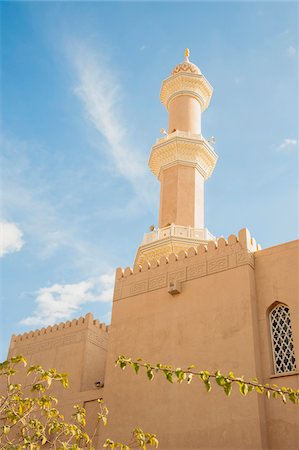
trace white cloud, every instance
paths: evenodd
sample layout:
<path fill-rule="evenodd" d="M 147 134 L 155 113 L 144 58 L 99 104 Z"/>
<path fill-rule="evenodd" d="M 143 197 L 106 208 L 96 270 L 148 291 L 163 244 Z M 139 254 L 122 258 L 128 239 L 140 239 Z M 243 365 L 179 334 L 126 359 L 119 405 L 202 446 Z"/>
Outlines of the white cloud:
<path fill-rule="evenodd" d="M 75 314 L 80 315 L 81 308 L 84 304 L 92 302 L 108 302 L 112 301 L 114 281 L 114 274 L 110 272 L 95 278 L 72 284 L 55 284 L 49 287 L 39 289 L 35 300 L 36 308 L 33 314 L 22 320 L 20 324 L 31 326 L 46 326 L 54 324 L 54 323 L 71 319 Z"/>
<path fill-rule="evenodd" d="M 139 150 L 130 142 L 128 142 L 128 130 L 126 125 L 125 115 L 121 110 L 122 88 L 115 74 L 112 70 L 107 68 L 108 64 L 103 57 L 80 42 L 74 44 L 69 46 L 69 51 L 71 62 L 76 72 L 78 83 L 74 90 L 74 92 L 82 102 L 88 119 L 96 129 L 105 139 L 107 143 L 107 154 L 111 159 L 116 170 L 120 175 L 128 180 L 133 186 L 137 195 L 143 197 L 146 201 L 151 201 L 151 193 L 147 186 L 149 176 L 149 172 Z"/>
<path fill-rule="evenodd" d="M 292 148 L 297 146 L 297 139 L 287 138 L 285 138 L 281 144 L 278 147 L 279 150 L 287 150 L 292 149 Z"/>
<path fill-rule="evenodd" d="M 21 230 L 13 223 L 5 221 L 0 221 L 0 258 L 6 254 L 20 251 L 24 244 L 24 242 L 22 238 L 23 234 Z"/>
<path fill-rule="evenodd" d="M 33 156 L 46 155 L 46 151 L 38 143 L 19 140 L 13 136 L 2 133 L 0 137 L 1 154 L 0 158 L 1 178 L 6 187 L 1 196 L 1 208 L 5 217 L 15 217 L 22 221 L 22 230 L 26 236 L 29 251 L 43 260 L 50 258 L 63 249 L 66 255 L 75 255 L 71 259 L 72 267 L 76 266 L 83 270 L 82 278 L 86 278 L 86 273 L 95 274 L 95 267 L 106 270 L 106 266 L 102 262 L 101 254 L 104 250 L 94 245 L 84 234 L 84 222 L 90 221 L 90 215 L 80 215 L 80 222 L 75 220 L 72 213 L 69 209 L 70 201 L 68 197 L 69 190 L 65 189 L 59 175 L 49 181 L 46 176 L 49 169 L 46 161 L 41 161 Z M 68 178 L 77 178 L 79 186 L 81 181 L 80 174 L 68 172 Z M 57 197 L 57 183 L 61 188 Z M 65 271 L 67 257 L 63 262 Z"/>
<path fill-rule="evenodd" d="M 287 53 L 290 57 L 291 56 L 295 55 L 297 51 L 296 49 L 293 45 L 289 45 L 289 47 L 287 49 Z"/>

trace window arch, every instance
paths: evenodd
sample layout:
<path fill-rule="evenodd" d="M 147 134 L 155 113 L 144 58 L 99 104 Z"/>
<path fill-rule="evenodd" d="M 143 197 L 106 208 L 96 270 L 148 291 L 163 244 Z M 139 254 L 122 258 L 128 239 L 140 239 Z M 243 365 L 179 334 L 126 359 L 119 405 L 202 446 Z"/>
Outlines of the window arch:
<path fill-rule="evenodd" d="M 293 339 L 291 321 L 290 312 L 288 306 L 279 303 L 269 313 L 273 358 L 275 373 L 281 373 L 296 371 L 296 365 Z"/>

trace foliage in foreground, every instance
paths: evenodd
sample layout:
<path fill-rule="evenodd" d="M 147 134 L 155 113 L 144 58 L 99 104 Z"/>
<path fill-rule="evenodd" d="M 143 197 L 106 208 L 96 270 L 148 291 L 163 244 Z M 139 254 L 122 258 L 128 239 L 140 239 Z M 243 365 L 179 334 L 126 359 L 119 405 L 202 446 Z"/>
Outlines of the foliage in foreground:
<path fill-rule="evenodd" d="M 86 430 L 86 410 L 79 405 L 75 405 L 71 420 L 67 422 L 57 408 L 57 399 L 49 394 L 53 383 L 60 383 L 64 388 L 68 387 L 67 373 L 59 373 L 54 369 L 46 370 L 39 366 L 32 366 L 27 370 L 28 382 L 24 388 L 19 384 L 14 382 L 17 371 L 17 366 L 22 363 L 26 366 L 26 360 L 21 356 L 16 356 L 0 364 L 0 377 L 1 385 L 5 387 L 4 392 L 0 397 L 0 449 L 17 450 L 21 449 L 38 450 L 44 446 L 48 449 L 63 450 L 79 450 L 84 449 L 95 450 L 94 442 L 100 423 L 105 426 L 107 422 L 108 409 L 104 404 L 102 399 L 98 400 L 99 410 L 97 417 L 97 423 L 92 435 L 88 434 Z M 147 445 L 158 447 L 158 440 L 154 434 L 144 433 L 139 427 L 133 431 L 131 442 L 127 445 L 107 439 L 102 446 L 111 449 L 129 450 L 133 448 L 141 448 L 145 450 Z"/>
<path fill-rule="evenodd" d="M 214 373 L 205 370 L 197 371 L 195 365 L 190 365 L 187 369 L 175 368 L 169 365 L 163 365 L 159 363 L 155 365 L 145 362 L 141 359 L 133 360 L 121 354 L 115 362 L 123 371 L 129 365 L 137 375 L 141 367 L 144 369 L 149 380 L 152 381 L 156 373 L 162 373 L 168 382 L 172 383 L 176 382 L 180 383 L 185 382 L 190 384 L 194 378 L 198 379 L 205 385 L 207 392 L 211 392 L 213 380 L 217 386 L 223 389 L 224 393 L 228 396 L 232 393 L 233 385 L 238 385 L 240 394 L 244 396 L 251 392 L 256 392 L 259 394 L 265 394 L 267 398 L 281 398 L 284 404 L 289 401 L 299 406 L 299 391 L 288 387 L 280 387 L 275 384 L 263 384 L 259 383 L 258 379 L 254 378 L 250 380 L 244 380 L 244 377 L 235 376 L 233 372 L 229 372 L 226 376 L 218 370 Z"/>

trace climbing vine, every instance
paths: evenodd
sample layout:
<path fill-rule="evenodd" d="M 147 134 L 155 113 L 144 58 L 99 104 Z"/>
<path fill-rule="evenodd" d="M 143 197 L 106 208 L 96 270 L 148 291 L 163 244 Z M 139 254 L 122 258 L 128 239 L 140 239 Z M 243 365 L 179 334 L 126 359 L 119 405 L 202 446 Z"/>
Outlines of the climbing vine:
<path fill-rule="evenodd" d="M 280 398 L 285 403 L 289 401 L 299 406 L 299 391 L 288 387 L 280 387 L 275 384 L 261 384 L 256 377 L 246 381 L 243 376 L 236 376 L 232 371 L 225 375 L 218 370 L 212 373 L 206 370 L 196 370 L 195 365 L 190 365 L 187 369 L 175 368 L 169 365 L 165 365 L 158 363 L 154 365 L 150 363 L 146 362 L 141 359 L 133 360 L 121 354 L 115 362 L 123 371 L 128 366 L 132 368 L 137 375 L 141 368 L 144 369 L 149 380 L 152 381 L 156 374 L 162 373 L 169 383 L 181 383 L 185 382 L 189 384 L 195 379 L 199 380 L 206 388 L 207 392 L 211 391 L 213 382 L 218 387 L 223 390 L 228 397 L 231 393 L 234 385 L 237 385 L 240 393 L 243 397 L 252 392 L 264 395 L 268 398 Z"/>

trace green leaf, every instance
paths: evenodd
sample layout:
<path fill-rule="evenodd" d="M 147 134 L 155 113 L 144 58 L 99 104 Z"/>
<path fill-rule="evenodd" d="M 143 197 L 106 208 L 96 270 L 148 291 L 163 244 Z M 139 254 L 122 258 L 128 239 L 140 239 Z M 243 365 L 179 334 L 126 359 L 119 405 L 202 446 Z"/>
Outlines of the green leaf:
<path fill-rule="evenodd" d="M 223 387 L 226 383 L 226 379 L 220 372 L 216 372 L 216 382 L 219 386 Z"/>
<path fill-rule="evenodd" d="M 240 388 L 239 386 L 240 393 L 244 396 L 246 396 L 248 392 L 248 386 L 247 384 L 243 382 L 244 383 L 240 383 Z"/>
<path fill-rule="evenodd" d="M 138 374 L 138 372 L 140 368 L 139 364 L 135 362 L 133 363 L 133 367 L 134 369 L 136 374 Z"/>
<path fill-rule="evenodd" d="M 223 387 L 224 391 L 227 396 L 230 396 L 230 394 L 232 390 L 232 382 L 229 380 L 227 380 Z"/>
<path fill-rule="evenodd" d="M 151 368 L 147 370 L 147 376 L 150 381 L 154 378 L 154 376 L 153 369 Z"/>
<path fill-rule="evenodd" d="M 259 385 L 255 387 L 255 389 L 257 393 L 262 394 L 264 393 L 264 387 L 260 385 Z"/>
<path fill-rule="evenodd" d="M 163 371 L 164 375 L 168 382 L 169 381 L 171 383 L 173 383 L 173 375 L 171 370 L 165 369 Z"/>

